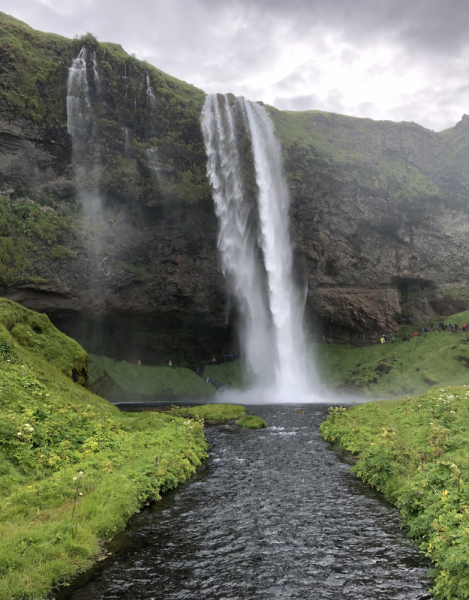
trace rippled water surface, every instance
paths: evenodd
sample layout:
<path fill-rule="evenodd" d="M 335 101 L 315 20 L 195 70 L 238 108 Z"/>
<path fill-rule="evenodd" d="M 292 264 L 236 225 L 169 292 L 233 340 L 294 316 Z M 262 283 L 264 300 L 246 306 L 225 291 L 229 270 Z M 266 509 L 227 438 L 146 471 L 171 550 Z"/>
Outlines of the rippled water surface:
<path fill-rule="evenodd" d="M 426 576 L 427 564 L 399 529 L 397 511 L 348 472 L 350 465 L 318 436 L 318 426 L 325 418 L 326 407 L 317 405 L 297 406 L 254 406 L 251 412 L 264 417 L 270 428 L 258 431 L 241 430 L 232 424 L 209 427 L 206 431 L 211 446 L 210 458 L 190 481 L 138 516 L 127 530 L 115 539 L 110 550 L 115 554 L 92 573 L 81 578 L 82 588 L 65 597 L 75 600 L 111 599 L 220 600 L 250 599 L 271 600 L 277 598 L 379 600 L 430 600 Z"/>

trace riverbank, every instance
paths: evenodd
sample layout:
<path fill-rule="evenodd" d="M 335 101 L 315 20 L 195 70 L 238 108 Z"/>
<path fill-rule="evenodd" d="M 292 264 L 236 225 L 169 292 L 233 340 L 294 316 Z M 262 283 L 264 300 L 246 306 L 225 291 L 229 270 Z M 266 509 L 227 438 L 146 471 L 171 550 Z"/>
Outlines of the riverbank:
<path fill-rule="evenodd" d="M 191 480 L 135 517 L 131 525 L 113 539 L 109 546 L 110 556 L 59 596 L 60 600 L 99 600 L 113 598 L 172 600 L 236 598 L 254 600 L 290 599 L 405 600 L 429 600 L 428 561 L 413 547 L 399 527 L 398 515 L 381 496 L 349 473 L 349 461 L 318 436 L 319 425 L 327 415 L 327 405 L 258 405 L 255 411 L 269 426 L 260 430 L 241 429 L 235 422 L 206 428 L 206 437 L 211 446 L 210 455 Z"/>
<path fill-rule="evenodd" d="M 399 508 L 402 525 L 419 548 L 432 560 L 434 567 L 431 574 L 434 578 L 433 595 L 438 600 L 462 600 L 469 597 L 469 482 L 469 400 L 469 387 L 434 388 L 420 396 L 380 402 L 372 402 L 350 408 L 331 407 L 329 416 L 319 429 L 323 438 L 356 455 L 357 463 L 351 470 L 365 482 L 380 491 Z"/>
<path fill-rule="evenodd" d="M 102 543 L 124 527 L 131 516 L 138 512 L 144 504 L 160 499 L 162 493 L 173 488 L 189 477 L 208 455 L 202 413 L 219 420 L 238 417 L 245 413 L 244 407 L 217 407 L 218 414 L 210 407 L 199 407 L 187 416 L 187 409 L 167 412 L 121 413 L 115 406 L 88 391 L 88 357 L 80 346 L 53 327 L 48 318 L 8 301 L 0 299 L 0 600 L 38 600 L 46 597 L 52 587 L 69 579 L 92 564 L 103 553 Z"/>

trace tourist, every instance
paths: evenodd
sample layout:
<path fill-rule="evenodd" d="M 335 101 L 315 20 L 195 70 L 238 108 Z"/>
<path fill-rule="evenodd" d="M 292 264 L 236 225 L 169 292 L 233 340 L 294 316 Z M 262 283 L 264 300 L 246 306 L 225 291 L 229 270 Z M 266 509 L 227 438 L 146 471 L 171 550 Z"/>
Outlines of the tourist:
<path fill-rule="evenodd" d="M 414 332 L 413 336 L 416 337 L 418 336 L 417 332 Z"/>
<path fill-rule="evenodd" d="M 171 358 L 168 363 L 168 366 L 171 367 L 172 367 L 172 363 Z"/>
<path fill-rule="evenodd" d="M 382 345 L 384 342 L 384 336 L 383 334 L 380 338 L 380 340 L 379 340 Z"/>
<path fill-rule="evenodd" d="M 403 339 L 404 342 L 407 341 L 407 337 L 406 334 L 404 334 Z"/>
<path fill-rule="evenodd" d="M 430 326 L 430 332 L 433 332 L 434 330 L 434 323 L 431 323 Z"/>
<path fill-rule="evenodd" d="M 326 343 L 326 339 L 324 334 L 322 335 L 323 343 Z"/>
<path fill-rule="evenodd" d="M 466 332 L 466 326 L 464 322 L 462 325 L 462 328 L 463 332 Z"/>
<path fill-rule="evenodd" d="M 457 333 L 458 329 L 458 324 L 455 324 L 454 327 L 454 332 Z"/>
<path fill-rule="evenodd" d="M 212 363 L 216 363 L 217 361 L 217 360 L 214 356 L 212 359 Z"/>

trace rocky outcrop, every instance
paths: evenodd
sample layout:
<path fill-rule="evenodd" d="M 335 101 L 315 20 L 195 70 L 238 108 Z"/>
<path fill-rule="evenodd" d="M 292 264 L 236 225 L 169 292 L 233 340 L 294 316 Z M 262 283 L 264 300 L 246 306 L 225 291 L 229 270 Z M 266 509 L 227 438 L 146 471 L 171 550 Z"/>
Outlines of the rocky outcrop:
<path fill-rule="evenodd" d="M 4 83 L 0 91 L 0 216 L 0 293 L 35 310 L 46 311 L 57 325 L 92 352 L 126 359 L 137 355 L 147 362 L 167 362 L 168 358 L 190 364 L 233 347 L 236 312 L 220 267 L 217 249 L 217 224 L 205 171 L 206 160 L 199 120 L 205 93 L 129 56 L 116 44 L 99 44 L 91 35 L 75 41 L 35 31 L 8 16 L 0 14 L 0 69 Z M 413 123 L 375 122 L 319 112 L 291 113 L 268 108 L 284 148 L 285 166 L 292 199 L 291 218 L 298 280 L 307 292 L 307 315 L 317 332 L 348 340 L 367 340 L 396 330 L 400 320 L 416 320 L 449 310 L 469 308 L 469 273 L 468 256 L 469 122 L 467 115 L 452 129 L 437 134 Z M 99 219 L 86 220 L 78 202 L 71 141 L 66 124 L 66 88 L 68 68 L 83 44 L 97 55 L 100 85 L 89 73 L 90 98 L 93 109 L 93 142 L 88 149 L 95 168 L 89 172 L 89 186 L 99 191 L 104 209 Z M 155 100 L 149 101 L 148 80 Z"/>

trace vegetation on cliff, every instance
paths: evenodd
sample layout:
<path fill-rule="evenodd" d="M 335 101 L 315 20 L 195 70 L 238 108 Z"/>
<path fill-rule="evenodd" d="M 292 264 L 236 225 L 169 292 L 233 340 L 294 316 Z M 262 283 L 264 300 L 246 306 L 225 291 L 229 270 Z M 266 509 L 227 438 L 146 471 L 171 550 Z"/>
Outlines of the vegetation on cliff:
<path fill-rule="evenodd" d="M 174 487 L 189 476 L 206 456 L 207 448 L 203 431 L 203 420 L 197 416 L 180 416 L 177 412 L 124 414 L 106 401 L 73 382 L 74 370 L 86 370 L 87 355 L 77 344 L 53 328 L 46 316 L 37 314 L 11 302 L 2 299 L 0 309 L 0 600 L 45 598 L 51 587 L 88 567 L 102 550 L 101 541 L 113 535 L 147 501 L 157 500 L 161 493 Z M 217 418 L 213 407 L 197 411 Z M 237 407 L 233 414 L 238 417 L 244 411 Z"/>
<path fill-rule="evenodd" d="M 321 435 L 327 440 L 358 456 L 358 460 L 352 471 L 383 494 L 400 509 L 401 521 L 409 535 L 434 564 L 431 574 L 435 580 L 433 591 L 434 597 L 439 600 L 465 600 L 469 595 L 469 548 L 467 541 L 469 526 L 469 459 L 469 387 L 434 388 L 420 396 L 391 401 L 372 402 L 346 409 L 342 407 L 331 407 L 329 417 L 321 426 Z"/>
<path fill-rule="evenodd" d="M 47 139 L 52 135 L 68 146 L 66 101 L 68 69 L 83 45 L 87 48 L 89 55 L 95 53 L 100 77 L 98 88 L 89 67 L 89 83 L 95 126 L 98 132 L 92 149 L 100 163 L 99 185 L 104 195 L 144 200 L 151 205 L 172 201 L 191 203 L 210 198 L 210 189 L 205 177 L 206 161 L 202 137 L 198 122 L 205 95 L 202 90 L 168 75 L 153 66 L 126 53 L 119 44 L 101 43 L 90 33 L 71 40 L 57 35 L 36 31 L 24 23 L 0 12 L 0 62 L 2 66 L 2 83 L 0 87 L 0 102 L 4 116 L 21 117 L 40 127 Z M 149 100 L 149 85 L 154 99 Z M 154 160 L 149 160 L 149 149 Z"/>
<path fill-rule="evenodd" d="M 434 179 L 437 172 L 431 162 L 417 164 L 409 159 L 409 153 L 414 144 L 408 124 L 393 123 L 389 121 L 377 121 L 314 110 L 301 112 L 283 111 L 268 107 L 276 129 L 284 146 L 288 172 L 292 186 L 304 184 L 317 185 L 333 178 L 339 181 L 348 179 L 373 195 L 378 192 L 384 195 L 389 202 L 410 201 L 415 198 L 439 195 L 440 191 Z M 435 137 L 435 142 L 446 146 L 454 138 L 451 133 L 441 138 L 419 126 L 413 125 L 418 137 Z M 387 140 L 391 146 L 388 152 L 383 152 Z M 449 145 L 445 151 L 451 156 Z M 392 129 L 394 140 L 389 139 Z"/>
<path fill-rule="evenodd" d="M 71 231 L 71 225 L 70 220 L 50 209 L 23 197 L 9 200 L 0 194 L 0 289 L 6 289 L 13 285 L 26 283 L 36 285 L 47 283 L 44 277 L 45 271 L 45 263 L 49 265 L 72 257 L 73 253 L 62 245 Z"/>

